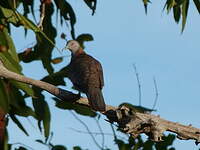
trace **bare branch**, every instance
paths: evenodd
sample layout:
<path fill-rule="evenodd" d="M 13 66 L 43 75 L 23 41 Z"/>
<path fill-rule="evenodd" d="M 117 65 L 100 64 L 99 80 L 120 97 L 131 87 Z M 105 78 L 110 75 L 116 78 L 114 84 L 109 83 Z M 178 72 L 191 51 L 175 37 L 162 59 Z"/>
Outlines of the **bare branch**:
<path fill-rule="evenodd" d="M 155 96 L 154 103 L 152 107 L 152 110 L 154 110 L 157 103 L 158 97 L 158 92 L 157 83 L 155 77 L 153 78 L 155 90 Z"/>
<path fill-rule="evenodd" d="M 71 111 L 70 110 L 71 113 L 75 118 L 76 119 L 84 126 L 92 138 L 92 139 L 98 148 L 101 150 L 103 149 L 98 143 L 90 130 L 86 124 L 79 118 Z"/>
<path fill-rule="evenodd" d="M 41 2 L 42 4 L 41 3 L 41 8 L 40 12 L 41 12 L 40 16 L 40 20 L 38 24 L 38 26 L 42 31 L 43 29 L 43 21 L 45 17 L 45 2 Z"/>
<path fill-rule="evenodd" d="M 100 132 L 102 136 L 102 146 L 104 149 L 105 139 L 104 133 L 100 125 L 99 120 L 98 120 L 95 118 L 94 118 L 98 127 Z"/>
<path fill-rule="evenodd" d="M 13 143 L 10 145 L 19 145 L 27 148 L 31 150 L 35 150 L 33 148 L 22 143 Z"/>
<path fill-rule="evenodd" d="M 123 106 L 119 107 L 119 108 L 108 105 L 106 105 L 106 110 L 107 111 L 102 114 L 106 115 L 110 122 L 116 122 L 121 131 L 128 134 L 133 135 L 131 136 L 136 137 L 141 134 L 144 133 L 151 139 L 154 141 L 158 142 L 162 140 L 162 136 L 165 131 L 169 131 L 177 134 L 177 137 L 182 140 L 187 140 L 192 139 L 196 141 L 196 144 L 200 143 L 200 129 L 191 126 L 191 125 L 187 126 L 177 123 L 173 122 L 163 119 L 158 116 L 152 114 L 146 113 L 140 113 L 135 111 L 130 108 Z M 76 103 L 80 105 L 84 105 L 90 107 L 87 98 L 78 98 L 77 95 L 72 93 L 72 92 L 61 89 L 56 87 L 56 86 L 40 81 L 25 77 L 16 73 L 12 72 L 8 70 L 4 67 L 2 62 L 0 60 L 0 77 L 2 77 L 15 80 L 21 82 L 33 85 L 45 90 L 61 99 L 61 100 L 66 101 L 72 102 L 76 101 Z"/>
<path fill-rule="evenodd" d="M 138 74 L 136 66 L 137 65 L 133 64 L 134 69 L 137 81 L 138 85 L 139 101 L 139 106 L 143 105 L 141 103 L 142 92 L 141 94 L 141 84 L 139 78 L 139 72 Z"/>
<path fill-rule="evenodd" d="M 74 128 L 69 128 L 72 130 L 79 133 L 86 134 L 90 134 L 86 131 L 78 130 Z M 91 132 L 91 134 L 96 135 L 102 135 L 102 133 L 100 132 Z M 128 140 L 124 137 L 117 135 L 118 138 L 122 139 L 127 141 Z M 111 133 L 103 133 L 104 135 L 109 136 L 113 136 L 113 134 Z"/>
<path fill-rule="evenodd" d="M 135 138 L 139 135 L 143 133 L 144 133 L 152 140 L 156 142 L 162 141 L 162 136 L 165 131 L 169 131 L 177 134 L 177 137 L 182 140 L 187 140 L 191 139 L 195 140 L 196 144 L 200 143 L 200 129 L 193 127 L 190 125 L 186 126 L 181 124 L 169 121 L 163 119 L 158 116 L 151 114 L 135 112 L 135 111 L 128 108 L 124 106 L 121 107 L 116 110 L 116 115 L 118 119 L 116 122 L 118 123 L 119 127 L 123 132 L 131 135 Z"/>

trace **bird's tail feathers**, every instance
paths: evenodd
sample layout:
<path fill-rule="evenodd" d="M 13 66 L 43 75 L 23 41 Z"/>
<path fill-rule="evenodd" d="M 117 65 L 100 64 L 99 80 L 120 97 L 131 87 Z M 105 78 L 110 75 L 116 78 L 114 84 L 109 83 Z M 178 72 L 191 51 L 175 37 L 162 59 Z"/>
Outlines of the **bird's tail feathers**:
<path fill-rule="evenodd" d="M 89 88 L 87 93 L 86 94 L 90 104 L 92 108 L 93 109 L 97 111 L 103 112 L 103 110 L 104 112 L 106 108 L 104 107 L 106 107 L 103 96 L 102 92 L 100 88 Z"/>

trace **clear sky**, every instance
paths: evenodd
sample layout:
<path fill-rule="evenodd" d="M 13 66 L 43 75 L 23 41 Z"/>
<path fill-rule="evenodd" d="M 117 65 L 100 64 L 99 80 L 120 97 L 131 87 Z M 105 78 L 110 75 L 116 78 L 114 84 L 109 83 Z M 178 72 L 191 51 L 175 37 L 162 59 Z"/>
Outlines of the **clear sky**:
<path fill-rule="evenodd" d="M 132 64 L 136 64 L 142 87 L 142 105 L 151 108 L 155 97 L 155 93 L 153 81 L 153 77 L 156 77 L 159 95 L 157 106 L 156 105 L 157 112 L 155 113 L 166 119 L 185 124 L 191 124 L 196 127 L 200 127 L 199 113 L 200 99 L 200 43 L 200 29 L 199 31 L 200 23 L 199 16 L 196 9 L 191 2 L 186 27 L 182 35 L 181 32 L 181 24 L 177 25 L 172 18 L 172 13 L 166 16 L 166 12 L 162 12 L 164 2 L 152 1 L 148 9 L 148 15 L 145 15 L 141 0 L 136 1 L 130 0 L 98 0 L 96 15 L 91 16 L 91 12 L 88 8 L 84 6 L 82 1 L 74 0 L 70 1 L 77 14 L 76 35 L 83 33 L 91 33 L 94 37 L 94 41 L 86 43 L 86 52 L 98 59 L 103 65 L 105 81 L 104 96 L 107 104 L 116 106 L 123 102 L 127 102 L 138 105 L 138 87 Z M 89 135 L 75 132 L 71 128 L 85 131 L 85 128 L 71 115 L 69 111 L 64 111 L 54 107 L 54 103 L 51 98 L 52 96 L 46 93 L 47 97 L 46 100 L 49 102 L 52 114 L 52 130 L 54 133 L 53 143 L 66 145 L 70 150 L 70 147 L 77 145 L 91 150 L 98 149 Z M 20 141 L 36 149 L 48 149 L 40 144 L 36 144 L 33 140 L 41 137 L 35 122 L 31 119 L 35 127 L 31 126 L 27 119 L 23 119 L 24 123 L 31 135 L 30 137 L 26 137 L 17 127 L 10 122 L 10 142 L 15 143 Z M 40 79 L 47 74 L 42 68 L 40 62 L 35 62 L 30 64 L 23 64 L 23 71 L 25 75 L 36 79 Z M 18 30 L 12 35 L 18 51 L 23 51 L 29 43 L 34 42 L 34 37 L 30 31 L 26 39 L 24 39 L 23 30 Z M 194 144 L 194 141 L 184 141 L 176 140 L 174 144 L 177 150 L 194 150 L 200 148 Z M 81 117 L 92 131 L 98 131 L 97 125 L 93 119 Z M 106 136 L 106 145 L 110 148 L 116 149 L 112 136 Z M 111 133 L 110 125 L 102 119 L 101 123 L 105 133 Z M 63 63 L 55 66 L 56 70 L 58 70 L 69 63 L 70 58 L 66 57 Z M 63 48 L 65 42 L 58 38 L 56 44 L 59 48 Z M 60 33 L 67 30 L 65 25 L 62 29 L 59 25 Z M 61 56 L 55 49 L 53 57 Z M 69 83 L 66 88 L 70 89 L 71 86 L 68 80 L 65 81 Z M 62 55 L 70 55 L 67 51 Z M 100 141 L 102 136 L 98 136 Z"/>

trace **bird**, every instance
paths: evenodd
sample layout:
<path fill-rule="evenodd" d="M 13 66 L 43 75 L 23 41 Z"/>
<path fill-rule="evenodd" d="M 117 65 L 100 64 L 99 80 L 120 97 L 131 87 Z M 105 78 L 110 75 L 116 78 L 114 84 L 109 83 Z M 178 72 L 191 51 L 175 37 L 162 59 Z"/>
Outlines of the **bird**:
<path fill-rule="evenodd" d="M 79 95 L 81 93 L 85 93 L 88 99 L 89 103 L 89 104 L 93 110 L 101 112 L 105 112 L 106 108 L 106 107 L 102 91 L 102 89 L 104 85 L 103 70 L 100 62 L 91 56 L 87 54 L 84 50 L 80 45 L 78 41 L 74 40 L 70 40 L 67 42 L 66 49 L 67 49 L 71 51 L 71 60 L 67 67 L 68 69 L 67 77 L 70 79 L 73 84 L 74 88 L 79 91 Z"/>

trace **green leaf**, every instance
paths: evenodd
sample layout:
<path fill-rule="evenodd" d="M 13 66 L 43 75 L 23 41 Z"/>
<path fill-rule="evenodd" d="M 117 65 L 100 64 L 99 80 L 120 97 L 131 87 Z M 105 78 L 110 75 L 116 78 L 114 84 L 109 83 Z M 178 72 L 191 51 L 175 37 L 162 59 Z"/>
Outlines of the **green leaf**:
<path fill-rule="evenodd" d="M 47 139 L 49 135 L 50 131 L 50 122 L 51 118 L 50 111 L 48 105 L 45 100 L 38 98 L 40 99 L 33 99 L 33 104 L 36 114 L 36 118 L 37 118 L 39 122 L 38 123 L 40 129 L 41 124 L 40 126 L 41 121 L 42 121 L 44 129 L 44 134 L 46 138 Z"/>
<path fill-rule="evenodd" d="M 166 7 L 167 13 L 169 13 L 172 8 L 176 5 L 176 1 L 174 0 L 167 0 L 164 6 L 163 11 Z"/>
<path fill-rule="evenodd" d="M 8 30 L 5 26 L 3 29 L 3 30 L 0 31 L 0 45 L 3 45 L 7 47 L 5 48 L 9 49 L 5 52 L 4 53 L 0 53 L 8 56 L 6 57 L 11 57 L 13 59 L 12 63 L 15 64 L 17 64 L 15 67 L 17 67 L 20 72 L 21 70 L 21 68 L 18 64 L 19 62 L 18 55 L 17 55 L 15 47 L 11 37 L 10 36 L 8 32 Z M 9 54 L 9 56 L 8 55 Z"/>
<path fill-rule="evenodd" d="M 29 136 L 28 132 L 27 132 L 21 123 L 14 114 L 10 114 L 10 116 L 12 120 L 27 136 Z"/>
<path fill-rule="evenodd" d="M 88 7 L 92 10 L 92 15 L 94 15 L 96 8 L 97 0 L 84 0 L 84 1 Z"/>
<path fill-rule="evenodd" d="M 74 26 L 76 22 L 76 16 L 74 11 L 70 4 L 66 1 L 64 0 L 54 0 L 55 3 L 57 7 L 57 9 L 60 9 L 61 22 L 63 18 L 66 20 L 70 20 L 71 30 L 71 34 L 73 39 L 75 39 L 75 35 Z M 61 23 L 62 25 L 62 22 Z"/>
<path fill-rule="evenodd" d="M 142 107 L 144 106 L 139 106 L 124 102 L 125 103 L 120 104 L 119 107 L 125 106 L 125 107 L 129 108 L 134 111 L 136 112 L 145 113 L 149 113 L 153 111 L 157 111 L 155 110 L 150 108 Z"/>
<path fill-rule="evenodd" d="M 77 146 L 75 146 L 74 145 L 73 150 L 82 150 L 81 147 Z"/>
<path fill-rule="evenodd" d="M 149 2 L 150 4 L 150 1 L 148 0 L 143 0 L 144 7 L 145 11 L 145 14 L 147 14 L 147 8 Z"/>
<path fill-rule="evenodd" d="M 21 74 L 20 71 L 21 73 L 20 69 L 21 67 L 18 62 L 16 62 L 8 52 L 3 52 L 5 53 L 0 53 L 0 58 L 3 62 L 6 68 L 11 71 L 16 73 Z M 27 84 L 12 80 L 11 79 L 11 83 L 16 87 L 21 89 L 29 95 L 33 97 L 34 95 L 34 93 L 31 87 L 28 85 Z"/>
<path fill-rule="evenodd" d="M 198 0 L 193 0 L 197 9 L 200 15 L 200 1 Z"/>
<path fill-rule="evenodd" d="M 87 41 L 93 41 L 94 39 L 92 35 L 90 34 L 83 34 L 79 35 L 76 39 L 78 41 L 82 48 L 84 48 L 84 42 Z"/>
<path fill-rule="evenodd" d="M 20 146 L 21 147 L 14 149 L 17 150 L 29 150 L 27 148 Z"/>
<path fill-rule="evenodd" d="M 64 109 L 73 110 L 79 114 L 92 117 L 96 117 L 97 116 L 96 112 L 93 111 L 89 108 L 85 106 L 80 105 L 71 103 L 69 102 L 62 101 L 56 98 L 52 98 L 56 101 L 56 107 L 61 108 L 59 109 Z"/>
<path fill-rule="evenodd" d="M 11 71 L 16 73 L 21 74 L 22 69 L 19 63 L 19 61 L 14 44 L 9 34 L 8 35 L 8 31 L 5 27 L 2 32 L 1 30 L 0 33 L 0 45 L 6 45 L 8 47 L 8 51 L 4 52 L 0 52 L 0 58 L 3 62 L 6 68 Z M 32 96 L 34 96 L 33 90 L 27 84 L 15 81 L 11 81 L 12 83 L 12 84 L 21 89 L 29 95 Z"/>
<path fill-rule="evenodd" d="M 179 22 L 181 14 L 181 9 L 179 5 L 177 5 L 173 7 L 173 10 L 174 18 L 177 24 Z"/>
<path fill-rule="evenodd" d="M 35 117 L 35 112 L 32 110 L 33 109 L 28 106 L 21 106 L 20 108 L 12 107 L 11 108 L 10 113 L 11 111 L 14 115 L 15 114 L 19 116 L 26 117 L 31 116 Z M 18 100 L 16 99 L 15 99 L 16 101 Z"/>
<path fill-rule="evenodd" d="M 52 45 L 53 46 L 57 49 L 59 50 L 56 46 L 52 40 L 50 40 L 48 36 L 42 31 L 41 30 L 41 29 L 30 20 L 15 10 L 5 8 L 1 6 L 0 5 L 0 10 L 3 14 L 6 19 L 6 20 L 8 23 L 12 23 L 14 25 L 18 27 L 18 26 L 22 26 L 27 29 L 29 29 L 35 32 L 36 33 L 41 33 L 46 40 L 48 40 Z"/>
<path fill-rule="evenodd" d="M 6 89 L 6 87 L 3 81 L 4 80 L 0 80 L 0 104 L 1 110 L 2 108 L 4 112 L 7 113 L 8 112 L 9 104 L 9 100 L 8 95 Z"/>
<path fill-rule="evenodd" d="M 182 33 L 184 29 L 185 28 L 188 11 L 189 5 L 189 0 L 185 0 L 182 5 L 181 9 L 182 13 Z"/>
<path fill-rule="evenodd" d="M 51 150 L 67 150 L 67 148 L 65 146 L 61 145 L 56 145 L 54 146 L 53 146 Z"/>
<path fill-rule="evenodd" d="M 4 150 L 10 150 L 11 148 L 10 144 L 8 144 L 8 132 L 6 127 L 4 137 Z"/>

